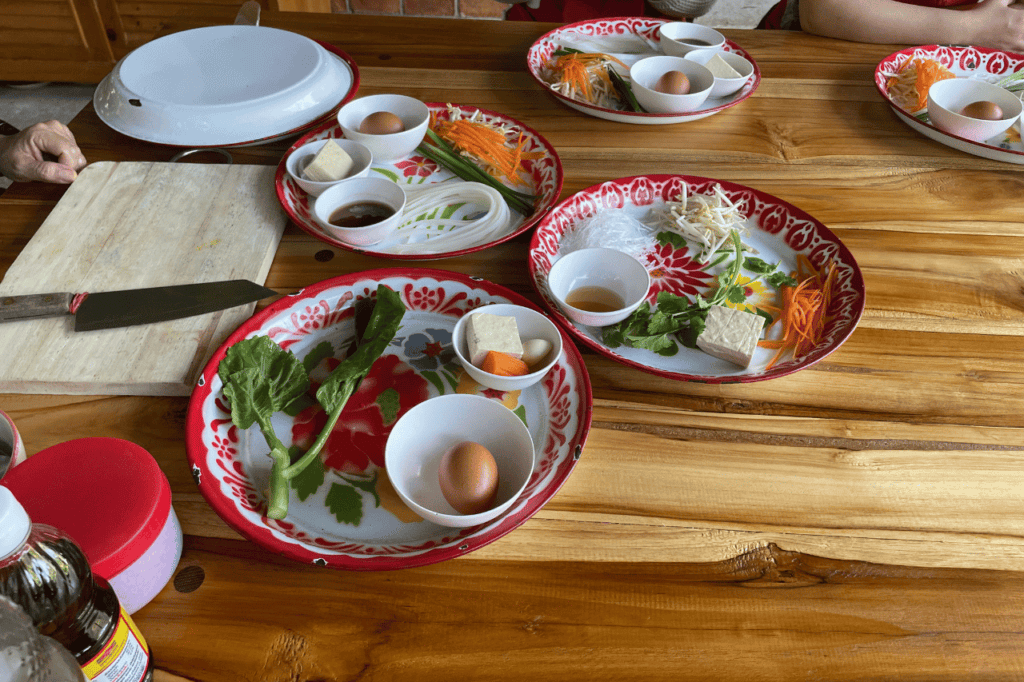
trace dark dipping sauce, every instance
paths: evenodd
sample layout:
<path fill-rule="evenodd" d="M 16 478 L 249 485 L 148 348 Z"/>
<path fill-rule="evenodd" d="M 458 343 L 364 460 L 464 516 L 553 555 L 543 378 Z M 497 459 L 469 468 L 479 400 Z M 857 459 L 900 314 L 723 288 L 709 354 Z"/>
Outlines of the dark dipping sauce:
<path fill-rule="evenodd" d="M 356 228 L 369 226 L 382 221 L 394 215 L 395 211 L 391 206 L 380 202 L 364 201 L 341 206 L 332 212 L 328 222 L 335 226 L 345 228 Z"/>
<path fill-rule="evenodd" d="M 709 46 L 713 44 L 711 42 L 699 39 L 681 38 L 677 41 L 688 45 L 701 46 Z"/>

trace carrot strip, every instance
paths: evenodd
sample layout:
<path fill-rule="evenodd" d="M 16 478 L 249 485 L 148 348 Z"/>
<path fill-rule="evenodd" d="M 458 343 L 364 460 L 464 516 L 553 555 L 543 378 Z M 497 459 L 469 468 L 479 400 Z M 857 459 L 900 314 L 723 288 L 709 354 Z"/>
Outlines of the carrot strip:
<path fill-rule="evenodd" d="M 798 254 L 794 277 L 799 283 L 795 286 L 789 286 L 781 288 L 782 310 L 769 327 L 781 322 L 782 326 L 781 338 L 760 340 L 757 346 L 777 351 L 765 368 L 770 370 L 790 349 L 794 360 L 818 345 L 828 319 L 827 312 L 835 285 L 836 272 L 835 264 L 831 263 L 825 272 L 818 271 L 803 254 Z"/>

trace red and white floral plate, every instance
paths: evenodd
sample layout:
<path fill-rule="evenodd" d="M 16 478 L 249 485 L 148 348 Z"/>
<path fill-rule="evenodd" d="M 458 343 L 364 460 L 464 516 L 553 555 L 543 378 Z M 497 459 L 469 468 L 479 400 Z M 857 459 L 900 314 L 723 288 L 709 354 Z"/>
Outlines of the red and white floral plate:
<path fill-rule="evenodd" d="M 865 285 L 855 258 L 834 233 L 810 215 L 790 204 L 758 190 L 729 182 L 694 176 L 648 175 L 617 179 L 587 188 L 560 202 L 539 225 L 532 240 L 529 266 L 533 283 L 551 313 L 576 338 L 599 353 L 624 364 L 665 378 L 708 383 L 748 383 L 784 376 L 817 363 L 838 348 L 855 329 L 865 306 Z M 818 347 L 796 359 L 781 360 L 769 370 L 765 367 L 776 351 L 758 348 L 750 368 L 744 368 L 684 346 L 673 356 L 663 356 L 651 351 L 622 346 L 612 349 L 603 343 L 600 328 L 577 325 L 562 314 L 547 285 L 548 273 L 559 252 L 563 236 L 580 222 L 602 211 L 623 209 L 641 221 L 652 206 L 663 204 L 680 193 L 685 183 L 691 193 L 709 194 L 716 183 L 747 217 L 748 236 L 743 238 L 745 244 L 756 248 L 758 257 L 773 264 L 780 263 L 783 272 L 795 271 L 797 253 L 804 254 L 817 269 L 834 262 L 837 269 L 836 292 L 828 312 L 830 317 Z M 653 279 L 648 301 L 653 305 L 660 290 L 683 296 L 707 293 L 717 271 L 707 272 L 696 259 L 692 249 L 652 240 L 652 246 L 639 256 Z M 772 301 L 775 293 L 744 270 L 740 284 L 747 282 L 748 298 L 739 307 L 752 311 L 755 303 Z"/>
<path fill-rule="evenodd" d="M 543 158 L 522 162 L 529 178 L 529 187 L 515 187 L 519 190 L 539 196 L 532 214 L 525 217 L 511 210 L 512 221 L 506 233 L 484 244 L 448 252 L 425 254 L 400 254 L 391 252 L 387 242 L 364 248 L 358 248 L 340 241 L 322 229 L 313 217 L 312 209 L 313 199 L 286 173 L 286 158 L 302 145 L 319 140 L 345 137 L 336 121 L 323 125 L 300 139 L 286 152 L 279 165 L 275 177 L 277 195 L 284 210 L 299 227 L 311 235 L 335 247 L 379 257 L 400 260 L 430 260 L 454 257 L 482 250 L 511 239 L 531 228 L 548 212 L 561 193 L 563 174 L 561 162 L 553 146 L 536 131 L 505 115 L 465 105 L 438 103 L 426 103 L 431 114 L 442 120 L 449 120 L 451 107 L 459 110 L 465 118 L 478 112 L 481 120 L 523 133 L 525 152 L 543 152 Z M 401 185 L 415 186 L 434 184 L 454 178 L 453 174 L 432 161 L 414 153 L 405 159 L 372 165 L 369 174 L 387 178 Z M 452 205 L 447 211 L 453 223 L 467 218 L 477 211 L 472 205 Z"/>
<path fill-rule="evenodd" d="M 528 70 L 536 82 L 564 104 L 583 113 L 599 118 L 619 122 L 650 125 L 672 124 L 696 120 L 715 114 L 738 104 L 752 95 L 760 83 L 761 75 L 758 65 L 751 55 L 734 42 L 727 40 L 722 50 L 736 53 L 748 60 L 753 66 L 753 74 L 743 88 L 730 96 L 710 98 L 695 111 L 684 113 L 652 113 L 617 110 L 599 106 L 569 97 L 551 89 L 550 85 L 542 76 L 544 66 L 554 51 L 562 45 L 560 41 L 570 34 L 601 37 L 634 34 L 639 35 L 652 45 L 659 44 L 658 27 L 671 20 L 642 17 L 618 17 L 583 21 L 559 27 L 543 35 L 532 44 L 527 55 Z"/>
<path fill-rule="evenodd" d="M 942 131 L 931 123 L 926 113 L 916 115 L 902 108 L 893 101 L 888 92 L 887 81 L 896 74 L 904 63 L 914 58 L 932 59 L 942 64 L 959 78 L 974 78 L 990 82 L 997 81 L 1024 68 L 1024 55 L 980 47 L 945 45 L 929 45 L 908 48 L 892 54 L 882 60 L 876 68 L 875 79 L 876 88 L 900 119 L 916 131 L 951 148 L 988 159 L 1024 165 L 1024 145 L 1022 141 L 1022 120 L 1018 121 L 1005 132 L 984 142 L 977 142 Z"/>
<path fill-rule="evenodd" d="M 403 268 L 373 270 L 326 280 L 276 302 L 243 324 L 212 357 L 193 392 L 187 418 L 187 453 L 193 477 L 205 499 L 232 528 L 263 547 L 299 561 L 353 570 L 387 570 L 434 563 L 466 554 L 496 540 L 525 522 L 557 492 L 574 468 L 590 428 L 592 396 L 588 372 L 576 347 L 565 338 L 563 357 L 540 383 L 522 391 L 500 392 L 484 388 L 468 377 L 455 358 L 451 333 L 459 317 L 482 305 L 507 302 L 536 308 L 524 298 L 499 285 L 443 270 Z M 233 425 L 216 368 L 230 345 L 249 336 L 265 335 L 315 368 L 312 379 L 323 378 L 354 339 L 353 305 L 357 300 L 374 294 L 380 282 L 399 293 L 408 310 L 397 336 L 350 399 L 321 456 L 324 467 L 311 466 L 291 490 L 288 518 L 277 522 L 264 516 L 270 467 L 269 449 L 257 426 L 243 432 Z M 402 414 L 429 397 L 452 392 L 481 394 L 504 403 L 527 423 L 537 451 L 537 466 L 523 494 L 506 513 L 489 523 L 466 529 L 445 528 L 422 520 L 403 505 L 387 478 L 384 466 L 384 447 L 392 426 Z M 304 445 L 321 430 L 325 413 L 311 401 L 293 416 L 275 414 L 274 425 L 287 444 Z"/>

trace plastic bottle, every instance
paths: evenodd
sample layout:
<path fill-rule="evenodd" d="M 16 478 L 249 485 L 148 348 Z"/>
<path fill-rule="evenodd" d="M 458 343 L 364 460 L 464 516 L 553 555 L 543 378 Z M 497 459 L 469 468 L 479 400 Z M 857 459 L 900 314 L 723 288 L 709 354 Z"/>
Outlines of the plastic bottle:
<path fill-rule="evenodd" d="M 31 619 L 39 633 L 51 637 L 66 648 L 75 659 L 88 680 L 95 682 L 150 682 L 153 676 L 152 661 L 147 644 L 107 583 L 93 575 L 85 555 L 72 539 L 53 527 L 32 523 L 22 507 L 7 488 L 0 486 L 0 593 L 17 603 Z"/>
<path fill-rule="evenodd" d="M 0 596 L 0 682 L 86 682 L 83 672 L 69 652 L 54 640 L 38 633 L 29 617 L 18 605 L 5 597 Z"/>

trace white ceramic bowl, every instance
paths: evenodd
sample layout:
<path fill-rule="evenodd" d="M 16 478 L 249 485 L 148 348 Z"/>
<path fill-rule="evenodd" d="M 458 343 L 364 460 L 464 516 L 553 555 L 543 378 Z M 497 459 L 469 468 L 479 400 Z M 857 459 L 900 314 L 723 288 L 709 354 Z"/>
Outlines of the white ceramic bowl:
<path fill-rule="evenodd" d="M 629 69 L 633 93 L 640 105 L 650 113 L 678 113 L 694 111 L 699 108 L 709 96 L 715 81 L 714 77 L 708 69 L 699 63 L 681 57 L 665 56 L 655 56 L 639 60 Z M 675 95 L 658 92 L 652 89 L 661 77 L 669 71 L 680 71 L 688 77 L 691 87 L 690 93 L 682 95 Z"/>
<path fill-rule="evenodd" d="M 458 361 L 472 378 L 483 386 L 502 391 L 522 390 L 540 381 L 554 365 L 562 354 L 562 336 L 557 327 L 547 316 L 533 309 L 512 304 L 496 304 L 477 308 L 463 316 L 457 323 L 453 331 L 453 344 Z M 529 374 L 517 377 L 506 377 L 494 375 L 473 365 L 468 358 L 468 348 L 466 340 L 466 324 L 470 316 L 479 313 L 515 317 L 521 340 L 543 339 L 551 343 L 552 347 L 545 359 L 545 363 Z"/>
<path fill-rule="evenodd" d="M 309 180 L 302 177 L 302 173 L 328 140 L 321 140 L 303 145 L 291 153 L 286 160 L 286 171 L 292 178 L 304 191 L 313 196 L 318 196 L 331 186 L 354 178 L 367 176 L 372 162 L 372 155 L 369 149 L 361 143 L 350 140 L 336 138 L 332 140 L 341 147 L 353 160 L 353 166 L 349 173 L 344 178 L 334 181 L 321 182 Z"/>
<path fill-rule="evenodd" d="M 404 190 L 394 182 L 381 177 L 360 177 L 336 184 L 326 190 L 316 198 L 313 207 L 314 218 L 327 233 L 348 244 L 355 246 L 369 246 L 380 242 L 395 230 L 402 221 L 406 198 Z M 387 205 L 395 211 L 390 217 L 368 226 L 347 228 L 333 225 L 328 221 L 334 211 L 341 207 L 362 202 L 379 202 Z"/>
<path fill-rule="evenodd" d="M 706 49 L 689 51 L 684 58 L 706 66 L 708 61 L 717 55 L 721 58 L 741 76 L 733 78 L 723 78 L 713 75 L 714 81 L 709 97 L 724 97 L 733 94 L 743 87 L 752 75 L 754 71 L 753 65 L 741 55 L 720 50 Z"/>
<path fill-rule="evenodd" d="M 928 114 L 931 121 L 935 126 L 950 134 L 977 142 L 982 142 L 1005 132 L 1021 116 L 1022 103 L 1015 95 L 1002 88 L 986 82 L 960 78 L 939 81 L 931 86 L 928 93 Z M 962 115 L 960 111 L 967 105 L 978 101 L 989 101 L 999 105 L 1004 115 L 1004 119 L 992 121 L 981 120 Z"/>
<path fill-rule="evenodd" d="M 561 257 L 553 264 L 548 275 L 548 288 L 565 315 L 575 323 L 590 326 L 607 326 L 622 321 L 638 308 L 647 296 L 650 286 L 650 276 L 643 264 L 629 254 L 613 249 L 598 247 L 578 250 Z M 625 302 L 624 307 L 610 312 L 592 312 L 573 307 L 566 302 L 567 295 L 583 286 L 596 286 L 610 290 Z"/>
<path fill-rule="evenodd" d="M 394 94 L 381 94 L 356 99 L 342 107 L 338 113 L 337 120 L 346 138 L 360 142 L 370 149 L 375 162 L 385 162 L 399 160 L 411 154 L 424 138 L 429 120 L 429 110 L 424 103 L 411 97 Z M 369 115 L 381 111 L 391 112 L 401 119 L 405 128 L 403 132 L 381 135 L 368 134 L 359 132 L 360 123 Z"/>
<path fill-rule="evenodd" d="M 532 474 L 534 466 L 534 445 L 528 429 L 519 417 L 500 402 L 476 395 L 462 394 L 448 394 L 432 398 L 417 405 L 400 418 L 390 433 L 385 449 L 385 463 L 387 474 L 399 496 L 412 510 L 427 521 L 450 527 L 470 527 L 493 520 L 509 509 L 524 489 Z M 439 464 L 444 453 L 453 446 L 466 441 L 476 442 L 488 449 L 496 460 L 499 480 L 496 505 L 486 512 L 464 515 L 454 510 L 442 494 L 439 481 Z"/>
<path fill-rule="evenodd" d="M 22 438 L 13 421 L 6 413 L 0 410 L 0 479 L 11 468 L 25 460 L 27 456 Z"/>
<path fill-rule="evenodd" d="M 721 49 L 725 43 L 725 37 L 719 32 L 704 25 L 687 22 L 670 22 L 661 25 L 658 30 L 660 40 L 659 44 L 666 55 L 675 56 L 682 56 L 691 51 L 701 49 Z"/>

